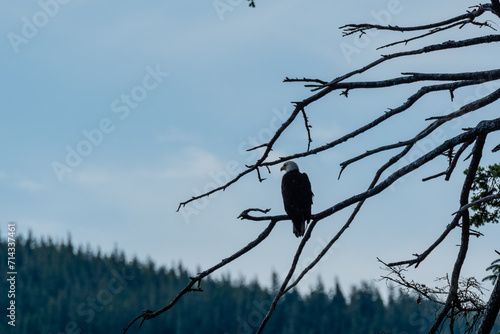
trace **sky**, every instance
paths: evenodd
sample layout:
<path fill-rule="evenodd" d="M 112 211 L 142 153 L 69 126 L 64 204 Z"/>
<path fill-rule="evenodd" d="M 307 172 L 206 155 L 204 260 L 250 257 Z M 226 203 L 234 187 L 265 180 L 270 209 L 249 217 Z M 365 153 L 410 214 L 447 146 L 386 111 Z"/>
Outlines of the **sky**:
<path fill-rule="evenodd" d="M 242 221 L 236 218 L 245 208 L 271 208 L 270 214 L 283 214 L 279 166 L 273 166 L 262 184 L 253 172 L 226 190 L 177 210 L 178 204 L 226 181 L 257 160 L 260 151 L 246 152 L 249 147 L 265 143 L 292 111 L 292 102 L 301 100 L 313 94 L 300 84 L 283 83 L 284 77 L 305 77 L 329 80 L 367 64 L 385 53 L 416 48 L 431 43 L 494 33 L 486 28 L 469 27 L 382 51 L 375 48 L 403 37 L 398 33 L 370 33 L 362 38 L 342 36 L 340 26 L 349 23 L 374 22 L 397 25 L 426 23 L 461 14 L 475 1 L 317 1 L 293 0 L 256 1 L 256 9 L 241 0 L 187 1 L 126 1 L 43 0 L 36 2 L 8 1 L 0 15 L 0 157 L 0 206 L 1 236 L 7 234 L 7 223 L 15 222 L 19 233 L 65 240 L 70 234 L 74 244 L 110 252 L 115 248 L 124 251 L 128 258 L 151 259 L 157 264 L 169 266 L 181 262 L 192 272 L 210 267 L 250 242 L 268 225 L 264 222 Z M 375 280 L 385 273 L 376 257 L 388 262 L 408 259 L 430 246 L 451 220 L 458 207 L 458 196 L 468 162 L 461 161 L 450 182 L 438 179 L 423 183 L 421 179 L 446 169 L 444 157 L 401 180 L 375 198 L 368 200 L 351 227 L 303 282 L 300 291 L 307 291 L 316 285 L 319 275 L 329 288 L 337 279 L 346 290 L 364 280 L 385 287 Z M 417 103 L 409 112 L 333 150 L 296 161 L 309 176 L 315 194 L 314 213 L 366 189 L 374 173 L 394 152 L 371 157 L 346 169 L 339 181 L 340 162 L 378 146 L 412 138 L 425 124 L 424 118 L 452 111 L 472 99 L 485 95 L 494 85 L 459 90 L 453 103 L 447 93 L 435 94 Z M 349 132 L 381 115 L 387 108 L 396 107 L 419 88 L 411 85 L 390 90 L 352 91 L 348 99 L 333 93 L 307 108 L 314 148 Z M 272 271 L 284 278 L 300 241 L 293 236 L 291 222 L 280 222 L 269 237 L 258 247 L 216 273 L 269 284 Z M 356 80 L 377 80 L 411 71 L 470 71 L 494 68 L 499 45 L 490 45 L 472 49 L 398 60 L 360 76 Z M 454 231 L 418 269 L 409 271 L 408 276 L 428 283 L 451 272 L 458 249 L 459 231 Z M 480 229 L 486 236 L 472 240 L 463 275 L 484 277 L 498 247 L 498 225 Z M 344 223 L 352 208 L 321 221 L 299 262 L 299 269 L 307 265 Z M 415 148 L 406 162 L 418 157 L 467 126 L 474 126 L 479 120 L 496 115 L 491 107 L 480 113 L 446 125 Z M 307 149 L 307 134 L 300 118 L 277 143 L 270 157 L 274 158 Z M 486 141 L 487 153 L 498 144 L 498 134 Z M 483 164 L 498 162 L 498 155 L 486 154 Z"/>

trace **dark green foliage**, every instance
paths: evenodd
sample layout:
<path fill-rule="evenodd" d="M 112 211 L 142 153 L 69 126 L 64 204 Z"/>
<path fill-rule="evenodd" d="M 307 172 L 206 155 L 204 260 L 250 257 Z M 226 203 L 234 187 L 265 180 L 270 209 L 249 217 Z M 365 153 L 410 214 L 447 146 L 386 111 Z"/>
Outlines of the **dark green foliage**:
<path fill-rule="evenodd" d="M 490 195 L 497 194 L 500 189 L 500 164 L 489 165 L 488 168 L 478 167 L 478 170 L 471 188 L 472 192 L 471 203 Z M 472 225 L 478 227 L 491 222 L 497 223 L 500 217 L 500 199 L 494 199 L 471 207 L 474 212 L 470 219 Z"/>
<path fill-rule="evenodd" d="M 73 247 L 70 238 L 62 242 L 49 239 L 36 240 L 30 235 L 26 238 L 18 237 L 16 249 L 17 278 L 16 289 L 16 328 L 9 327 L 6 316 L 0 323 L 0 333 L 82 334 L 93 333 L 121 333 L 123 328 L 145 309 L 155 310 L 167 304 L 189 281 L 190 273 L 181 265 L 169 268 L 161 267 L 157 268 L 150 259 L 144 263 L 136 259 L 126 260 L 124 253 L 117 250 L 108 255 L 93 251 L 88 247 Z M 266 327 L 265 333 L 282 334 L 359 333 L 425 333 L 432 323 L 436 309 L 433 305 L 423 300 L 419 305 L 414 298 L 400 291 L 396 295 L 393 290 L 385 304 L 374 285 L 364 283 L 359 287 L 352 288 L 350 295 L 345 297 L 338 283 L 333 291 L 328 291 L 320 280 L 308 295 L 301 295 L 294 291 L 290 292 L 280 301 L 274 314 Z M 227 275 L 218 280 L 205 279 L 200 286 L 205 292 L 191 292 L 183 297 L 173 308 L 157 318 L 145 322 L 141 329 L 136 323 L 127 333 L 167 333 L 177 334 L 190 333 L 241 334 L 254 333 L 267 312 L 274 296 L 272 291 L 279 288 L 280 280 L 277 274 L 273 274 L 271 289 L 264 289 L 255 281 L 246 283 L 243 278 L 236 282 Z M 0 258 L 7 259 L 7 244 L 3 239 L 0 243 Z M 5 278 L 0 285 L 3 292 L 9 290 Z M 2 266 L 2 271 L 6 274 L 6 267 Z"/>
<path fill-rule="evenodd" d="M 485 270 L 492 271 L 492 274 L 487 276 L 482 280 L 484 281 L 489 280 L 493 283 L 491 284 L 495 284 L 497 278 L 500 277 L 500 258 L 495 260 L 491 263 L 491 265 Z"/>

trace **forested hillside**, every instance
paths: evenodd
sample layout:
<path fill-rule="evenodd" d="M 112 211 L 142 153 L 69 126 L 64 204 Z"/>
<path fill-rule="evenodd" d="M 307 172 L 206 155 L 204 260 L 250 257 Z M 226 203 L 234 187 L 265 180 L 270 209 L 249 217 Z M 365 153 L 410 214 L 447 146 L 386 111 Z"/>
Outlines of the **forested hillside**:
<path fill-rule="evenodd" d="M 15 329 L 8 324 L 5 315 L 0 323 L 0 333 L 121 333 L 123 328 L 144 309 L 154 309 L 164 306 L 189 280 L 189 273 L 180 265 L 174 268 L 156 267 L 153 262 L 142 263 L 135 259 L 127 260 L 123 252 L 115 251 L 111 254 L 103 254 L 90 248 L 74 247 L 69 239 L 63 242 L 46 239 L 37 240 L 30 236 L 17 239 L 16 254 L 17 275 L 15 296 L 16 310 Z M 338 285 L 334 291 L 328 291 L 319 283 L 315 290 L 304 296 L 292 291 L 280 304 L 266 329 L 266 333 L 308 334 L 319 333 L 424 333 L 434 320 L 435 307 L 425 302 L 417 303 L 415 299 L 401 292 L 392 293 L 388 301 L 384 303 L 374 285 L 364 284 L 350 289 L 346 295 Z M 245 282 L 228 278 L 217 281 L 209 279 L 202 282 L 203 292 L 193 292 L 187 295 L 172 309 L 164 315 L 146 323 L 139 330 L 135 324 L 128 333 L 215 333 L 228 334 L 253 333 L 262 320 L 272 299 L 271 289 L 262 288 L 257 282 Z M 7 262 L 7 242 L 2 238 L 0 250 L 2 262 Z M 8 283 L 5 278 L 1 284 L 2 291 L 8 292 Z M 2 272 L 7 273 L 6 265 L 2 264 Z"/>

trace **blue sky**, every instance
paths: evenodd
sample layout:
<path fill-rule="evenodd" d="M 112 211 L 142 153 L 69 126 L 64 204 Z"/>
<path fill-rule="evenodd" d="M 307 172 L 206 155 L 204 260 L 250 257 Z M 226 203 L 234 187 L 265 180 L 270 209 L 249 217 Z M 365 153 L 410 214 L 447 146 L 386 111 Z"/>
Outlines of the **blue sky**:
<path fill-rule="evenodd" d="M 0 89 L 0 155 L 0 221 L 16 223 L 20 232 L 63 239 L 70 233 L 75 244 L 89 244 L 109 252 L 116 246 L 129 255 L 167 265 L 181 261 L 190 269 L 207 268 L 236 251 L 259 234 L 266 224 L 236 220 L 240 212 L 249 207 L 272 208 L 271 213 L 282 214 L 279 165 L 272 168 L 265 182 L 259 183 L 256 175 L 249 175 L 225 191 L 189 206 L 187 211 L 175 212 L 179 203 L 225 180 L 258 157 L 243 150 L 266 140 L 292 110 L 291 101 L 301 100 L 311 93 L 300 85 L 282 83 L 285 77 L 315 77 L 327 80 L 364 65 L 380 56 L 375 47 L 403 36 L 399 34 L 370 34 L 361 40 L 352 37 L 342 38 L 338 26 L 358 22 L 377 22 L 404 25 L 442 19 L 462 13 L 472 1 L 433 1 L 431 13 L 422 2 L 402 1 L 258 1 L 255 9 L 247 8 L 247 1 L 110 1 L 99 3 L 80 0 L 44 0 L 27 3 L 10 1 L 0 16 Z M 458 193 L 467 163 L 462 162 L 451 181 L 434 180 L 423 184 L 420 179 L 445 169 L 445 158 L 406 178 L 366 204 L 355 223 L 303 284 L 306 290 L 315 283 L 319 274 L 329 287 L 337 277 L 345 287 L 382 276 L 376 256 L 388 261 L 402 260 L 426 249 L 446 226 L 458 204 Z M 471 98 L 483 95 L 494 86 L 457 90 L 454 103 L 443 92 L 417 103 L 412 111 L 332 151 L 297 161 L 302 170 L 309 174 L 315 195 L 314 213 L 367 188 L 375 169 L 391 155 L 383 154 L 348 168 L 338 181 L 339 163 L 378 145 L 391 143 L 414 136 L 426 118 L 461 106 Z M 385 109 L 399 105 L 417 88 L 410 86 L 388 91 L 352 91 L 349 100 L 334 94 L 308 108 L 314 145 L 321 145 L 379 116 Z M 284 278 L 299 241 L 293 236 L 291 224 L 282 222 L 260 247 L 221 271 L 267 283 L 274 269 Z M 379 79 L 406 71 L 443 71 L 488 69 L 496 66 L 497 44 L 468 51 L 400 60 L 370 72 L 358 79 Z M 458 230 L 411 276 L 430 282 L 451 271 L 459 239 Z M 473 241 L 465 272 L 481 277 L 494 256 L 493 248 L 498 246 L 497 226 L 483 228 L 486 236 Z M 349 210 L 323 221 L 316 230 L 301 265 L 314 255 L 344 223 Z M 442 139 L 495 114 L 492 107 L 480 115 L 447 125 L 411 153 L 414 158 L 438 144 Z M 273 157 L 307 149 L 307 138 L 301 120 L 276 144 Z M 493 33 L 486 29 L 463 29 L 463 37 Z M 446 34 L 428 39 L 433 43 L 454 37 Z M 488 150 L 498 144 L 498 136 L 487 142 Z M 498 158 L 489 154 L 484 163 L 497 162 Z M 406 49 L 424 45 L 420 40 Z"/>

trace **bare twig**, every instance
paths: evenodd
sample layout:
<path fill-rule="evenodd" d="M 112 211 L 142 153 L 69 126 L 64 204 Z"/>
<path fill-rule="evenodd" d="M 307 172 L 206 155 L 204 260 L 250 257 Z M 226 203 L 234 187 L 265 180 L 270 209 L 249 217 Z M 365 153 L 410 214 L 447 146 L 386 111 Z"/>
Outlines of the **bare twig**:
<path fill-rule="evenodd" d="M 311 150 L 310 149 L 310 146 L 312 142 L 312 140 L 310 130 L 311 126 L 309 125 L 307 116 L 304 109 L 301 110 L 304 119 L 306 131 L 307 131 L 308 139 L 307 151 Z"/>
<path fill-rule="evenodd" d="M 245 210 L 238 216 L 238 218 L 243 219 L 247 219 L 251 220 L 252 218 L 249 214 L 249 212 L 253 211 L 260 212 L 266 214 L 272 209 L 264 209 L 254 208 L 250 208 Z"/>
<path fill-rule="evenodd" d="M 446 174 L 445 180 L 447 181 L 450 179 L 451 175 L 455 168 L 459 158 L 460 158 L 461 155 L 465 150 L 469 146 L 473 143 L 473 140 L 472 139 L 462 144 L 455 154 L 455 155 L 448 168 Z"/>
<path fill-rule="evenodd" d="M 437 296 L 445 294 L 444 289 L 440 288 L 431 288 L 423 284 L 418 283 L 413 281 L 408 281 L 404 275 L 405 269 L 400 266 L 391 265 L 386 263 L 379 258 L 376 259 L 384 265 L 385 269 L 389 271 L 389 274 L 381 277 L 381 279 L 391 281 L 411 291 L 416 292 L 419 296 L 423 296 L 427 299 L 437 304 L 445 304 L 435 296 Z M 392 275 L 397 276 L 395 278 L 390 275 Z"/>
<path fill-rule="evenodd" d="M 318 79 L 305 78 L 305 77 L 301 79 L 297 78 L 290 78 L 286 77 L 283 81 L 284 82 L 301 82 L 312 83 L 316 83 L 322 85 L 323 85 L 327 84 L 328 83 L 322 80 Z"/>

